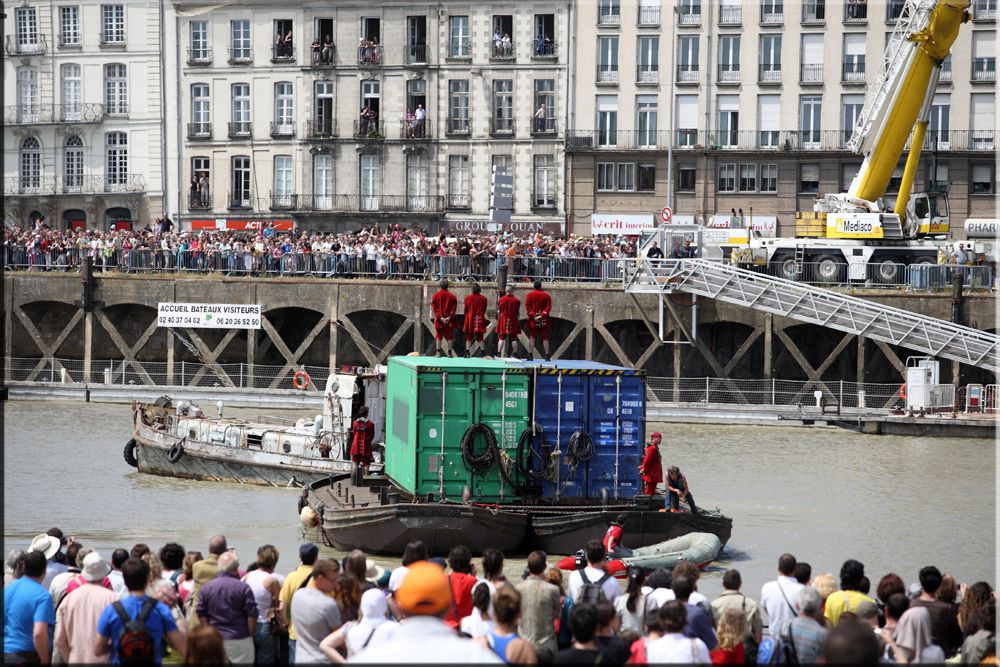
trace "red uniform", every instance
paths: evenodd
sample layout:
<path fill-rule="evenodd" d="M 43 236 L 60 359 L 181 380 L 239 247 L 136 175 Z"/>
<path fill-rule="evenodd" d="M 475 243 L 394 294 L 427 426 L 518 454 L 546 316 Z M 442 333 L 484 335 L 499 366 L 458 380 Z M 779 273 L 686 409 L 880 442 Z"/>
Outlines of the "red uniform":
<path fill-rule="evenodd" d="M 611 553 L 615 546 L 620 546 L 621 537 L 623 532 L 622 527 L 616 524 L 611 524 L 606 532 L 606 534 L 602 542 L 605 548 L 606 553 Z"/>
<path fill-rule="evenodd" d="M 654 495 L 656 487 L 663 479 L 661 456 L 658 447 L 651 443 L 647 443 L 641 465 L 641 475 L 644 485 L 644 494 L 649 496 Z"/>
<path fill-rule="evenodd" d="M 499 339 L 514 339 L 521 331 L 519 319 L 520 305 L 519 299 L 512 295 L 504 295 L 498 301 L 497 307 L 498 313 L 497 333 Z"/>
<path fill-rule="evenodd" d="M 457 307 L 457 299 L 453 293 L 443 289 L 433 295 L 431 304 L 435 330 L 435 340 L 439 341 L 443 339 L 450 341 L 453 337 L 454 331 L 454 318 Z"/>
<path fill-rule="evenodd" d="M 471 293 L 464 299 L 463 306 L 464 317 L 463 322 L 463 331 L 467 342 L 471 342 L 474 338 L 477 342 L 482 342 L 488 323 L 485 316 L 487 307 L 487 298 L 481 294 Z"/>
<path fill-rule="evenodd" d="M 549 315 L 551 310 L 551 297 L 545 290 L 533 290 L 527 293 L 525 301 L 525 308 L 527 316 L 526 328 L 531 339 L 539 338 L 543 341 L 547 341 L 551 322 Z"/>
<path fill-rule="evenodd" d="M 350 452 L 352 462 L 359 463 L 365 466 L 370 466 L 373 460 L 372 447 L 375 431 L 374 423 L 372 421 L 362 418 L 355 420 L 352 426 L 352 442 Z"/>

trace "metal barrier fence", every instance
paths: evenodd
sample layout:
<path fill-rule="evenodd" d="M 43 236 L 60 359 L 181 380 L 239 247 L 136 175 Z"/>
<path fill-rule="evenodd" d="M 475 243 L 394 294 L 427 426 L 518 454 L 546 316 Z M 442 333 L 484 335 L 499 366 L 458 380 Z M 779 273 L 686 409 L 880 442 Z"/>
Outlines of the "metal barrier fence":
<path fill-rule="evenodd" d="M 899 394 L 900 384 L 859 383 L 848 381 L 827 381 L 820 383 L 802 380 L 762 379 L 758 380 L 707 378 L 679 378 L 648 377 L 647 388 L 654 400 L 663 402 L 771 406 L 793 406 L 814 407 L 816 403 L 814 391 L 823 392 L 822 401 L 833 399 L 843 408 L 887 409 L 903 405 Z"/>
<path fill-rule="evenodd" d="M 957 274 L 963 276 L 963 287 L 970 289 L 994 289 L 994 274 L 992 266 L 980 265 L 952 265 L 887 263 L 869 264 L 852 267 L 835 261 L 807 262 L 796 264 L 793 259 L 785 262 L 763 265 L 737 262 L 738 267 L 766 275 L 826 287 L 905 288 L 913 290 L 927 290 L 946 289 L 951 287 L 953 276 Z"/>

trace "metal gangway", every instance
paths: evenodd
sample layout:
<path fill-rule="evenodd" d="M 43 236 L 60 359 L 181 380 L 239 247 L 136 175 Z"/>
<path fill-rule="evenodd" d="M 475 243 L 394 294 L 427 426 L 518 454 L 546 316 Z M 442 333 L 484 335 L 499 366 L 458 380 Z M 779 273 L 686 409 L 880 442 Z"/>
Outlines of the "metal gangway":
<path fill-rule="evenodd" d="M 920 314 L 805 284 L 761 274 L 705 259 L 668 259 L 660 260 L 638 259 L 635 263 L 626 265 L 623 278 L 625 291 L 632 294 L 645 293 L 658 294 L 661 298 L 675 292 L 683 292 L 774 314 L 905 347 L 909 349 L 997 372 L 1000 340 L 997 335 Z"/>

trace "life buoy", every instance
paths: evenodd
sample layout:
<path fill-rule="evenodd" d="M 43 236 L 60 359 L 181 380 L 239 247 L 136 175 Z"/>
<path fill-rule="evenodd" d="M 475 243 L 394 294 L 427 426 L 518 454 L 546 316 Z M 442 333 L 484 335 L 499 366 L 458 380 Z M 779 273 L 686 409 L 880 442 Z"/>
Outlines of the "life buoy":
<path fill-rule="evenodd" d="M 136 455 L 137 443 L 135 439 L 130 439 L 126 444 L 123 453 L 124 459 L 127 464 L 135 468 L 139 467 Z"/>
<path fill-rule="evenodd" d="M 172 463 L 177 463 L 182 457 L 184 453 L 184 449 L 182 444 L 179 442 L 173 445 L 168 452 L 168 460 Z"/>
<path fill-rule="evenodd" d="M 899 391 L 899 395 L 901 399 L 905 401 L 906 399 L 906 385 L 905 383 L 900 386 Z"/>
<path fill-rule="evenodd" d="M 293 375 L 293 385 L 296 389 L 303 390 L 309 386 L 311 380 L 309 375 L 305 370 L 300 370 Z"/>

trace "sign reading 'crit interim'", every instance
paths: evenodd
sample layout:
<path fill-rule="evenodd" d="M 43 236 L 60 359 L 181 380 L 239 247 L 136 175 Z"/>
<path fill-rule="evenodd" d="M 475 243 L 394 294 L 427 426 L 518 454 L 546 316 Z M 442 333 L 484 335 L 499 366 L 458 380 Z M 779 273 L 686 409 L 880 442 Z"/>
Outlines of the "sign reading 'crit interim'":
<path fill-rule="evenodd" d="M 159 302 L 158 307 L 158 327 L 261 329 L 261 306 L 257 304 L 220 304 Z"/>

